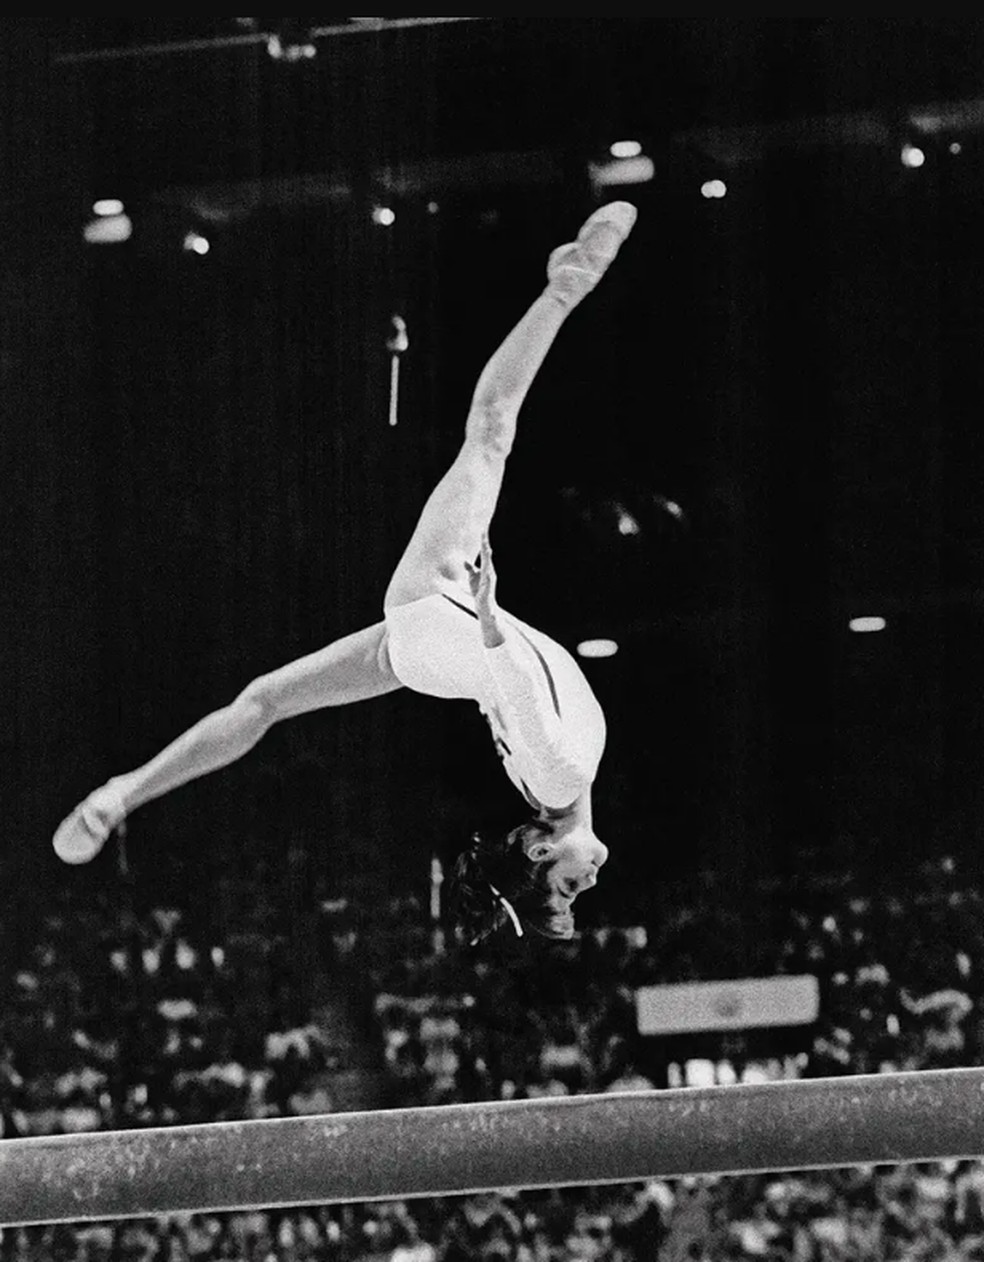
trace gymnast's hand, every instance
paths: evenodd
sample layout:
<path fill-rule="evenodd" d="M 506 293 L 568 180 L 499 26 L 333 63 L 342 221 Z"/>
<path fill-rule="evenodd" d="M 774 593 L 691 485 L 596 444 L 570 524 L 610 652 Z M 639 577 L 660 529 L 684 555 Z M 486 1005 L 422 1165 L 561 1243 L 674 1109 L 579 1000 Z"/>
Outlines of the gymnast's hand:
<path fill-rule="evenodd" d="M 486 647 L 496 647 L 505 641 L 501 630 L 498 617 L 499 611 L 495 596 L 497 576 L 495 571 L 489 539 L 487 533 L 482 536 L 479 566 L 465 562 L 471 591 L 482 631 L 483 641 Z"/>

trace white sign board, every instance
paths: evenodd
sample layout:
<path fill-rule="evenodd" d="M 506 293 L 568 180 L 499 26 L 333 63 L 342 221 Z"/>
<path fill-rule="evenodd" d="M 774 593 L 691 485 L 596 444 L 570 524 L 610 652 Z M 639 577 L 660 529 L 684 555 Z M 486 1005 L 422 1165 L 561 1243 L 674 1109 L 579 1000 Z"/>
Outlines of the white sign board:
<path fill-rule="evenodd" d="M 819 1012 L 819 990 L 817 979 L 810 974 L 757 979 L 675 984 L 640 988 L 636 993 L 638 1031 L 645 1035 L 662 1035 L 809 1024 L 816 1020 Z"/>

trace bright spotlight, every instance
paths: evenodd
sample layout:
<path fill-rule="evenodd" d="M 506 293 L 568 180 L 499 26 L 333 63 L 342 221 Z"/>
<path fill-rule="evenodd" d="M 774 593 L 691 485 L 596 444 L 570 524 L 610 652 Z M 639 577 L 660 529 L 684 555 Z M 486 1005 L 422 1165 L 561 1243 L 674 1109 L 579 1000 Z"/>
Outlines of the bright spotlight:
<path fill-rule="evenodd" d="M 101 245 L 120 244 L 130 239 L 133 229 L 132 221 L 124 214 L 110 216 L 104 215 L 95 217 L 86 224 L 83 230 L 84 240 L 89 244 Z"/>
<path fill-rule="evenodd" d="M 121 199 L 112 198 L 98 199 L 93 205 L 92 210 L 96 216 L 105 217 L 118 216 L 123 214 L 124 210 L 124 204 Z"/>
<path fill-rule="evenodd" d="M 577 646 L 577 654 L 583 658 L 599 659 L 613 657 L 618 651 L 618 644 L 612 639 L 598 638 L 582 641 Z"/>
<path fill-rule="evenodd" d="M 717 179 L 713 179 L 703 183 L 701 187 L 701 195 L 706 199 L 721 199 L 725 197 L 727 192 L 727 187 L 723 180 Z"/>
<path fill-rule="evenodd" d="M 374 223 L 381 226 L 391 226 L 395 221 L 396 216 L 394 211 L 388 207 L 374 207 L 372 214 L 372 218 Z"/>
<path fill-rule="evenodd" d="M 905 144 L 902 149 L 900 156 L 902 164 L 908 168 L 913 169 L 923 166 L 925 162 L 925 154 L 923 150 L 916 146 Z"/>
<path fill-rule="evenodd" d="M 682 521 L 684 517 L 684 513 L 680 504 L 673 500 L 657 494 L 653 496 L 654 503 L 665 512 L 677 520 Z"/>
<path fill-rule="evenodd" d="M 887 625 L 886 619 L 879 616 L 862 616 L 850 619 L 849 624 L 849 628 L 852 632 L 859 633 L 868 633 L 879 632 L 885 629 Z"/>
<path fill-rule="evenodd" d="M 629 159 L 638 157 L 642 152 L 642 146 L 640 142 L 633 140 L 623 140 L 614 142 L 610 147 L 610 152 L 611 156 L 617 159 Z"/>
<path fill-rule="evenodd" d="M 641 153 L 633 157 L 613 159 L 605 162 L 589 164 L 589 175 L 594 186 L 599 191 L 609 187 L 639 185 L 654 180 L 655 170 L 653 159 Z"/>
<path fill-rule="evenodd" d="M 183 245 L 186 251 L 192 252 L 200 256 L 207 255 L 210 249 L 210 244 L 206 238 L 197 232 L 191 231 L 186 234 Z"/>

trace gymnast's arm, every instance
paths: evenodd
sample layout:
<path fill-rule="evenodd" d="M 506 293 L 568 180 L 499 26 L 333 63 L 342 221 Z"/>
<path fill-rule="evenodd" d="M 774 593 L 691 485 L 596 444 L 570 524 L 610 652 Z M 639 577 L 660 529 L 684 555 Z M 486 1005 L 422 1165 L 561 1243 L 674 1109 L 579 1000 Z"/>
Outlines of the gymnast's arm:
<path fill-rule="evenodd" d="M 488 541 L 486 536 L 482 541 L 481 567 L 467 566 L 487 661 L 496 687 L 497 698 L 507 723 L 518 732 L 527 750 L 537 763 L 538 796 L 550 807 L 567 807 L 591 785 L 592 771 L 580 765 L 566 737 L 564 727 L 544 680 L 542 669 L 526 651 L 516 651 L 515 642 L 503 633 L 495 597 L 496 577 Z"/>

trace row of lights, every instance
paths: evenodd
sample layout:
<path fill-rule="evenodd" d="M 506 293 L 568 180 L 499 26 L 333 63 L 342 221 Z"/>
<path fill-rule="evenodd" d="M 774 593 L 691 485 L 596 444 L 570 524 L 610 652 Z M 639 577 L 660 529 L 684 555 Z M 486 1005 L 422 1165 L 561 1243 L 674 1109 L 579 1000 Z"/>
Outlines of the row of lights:
<path fill-rule="evenodd" d="M 592 638 L 579 642 L 576 649 L 579 656 L 586 659 L 601 659 L 613 657 L 617 654 L 619 647 L 615 640 L 607 638 Z M 848 625 L 850 631 L 857 634 L 876 633 L 886 629 L 888 623 L 884 617 L 867 615 L 850 618 Z"/>
<path fill-rule="evenodd" d="M 652 179 L 654 174 L 651 160 L 643 156 L 643 145 L 638 140 L 622 140 L 611 143 L 609 150 L 613 162 L 591 168 L 596 186 L 622 185 L 645 183 Z M 94 219 L 85 227 L 85 240 L 94 244 L 112 244 L 127 241 L 132 234 L 132 224 L 120 199 L 107 198 L 96 201 L 93 206 Z M 916 144 L 905 143 L 900 150 L 900 162 L 908 169 L 918 169 L 926 163 L 926 152 Z M 728 193 L 727 183 L 719 178 L 704 180 L 700 187 L 700 194 L 706 200 L 722 200 Z M 209 252 L 210 244 L 201 233 L 191 231 L 185 237 L 183 248 L 202 257 Z M 396 213 L 391 206 L 375 205 L 371 213 L 372 222 L 380 227 L 392 227 L 396 221 Z M 960 143 L 955 141 L 948 145 L 948 151 L 955 156 L 963 152 Z M 432 200 L 427 206 L 428 213 L 435 214 L 439 211 L 439 204 Z"/>
<path fill-rule="evenodd" d="M 594 166 L 591 171 L 597 185 L 644 183 L 650 181 L 655 173 L 651 160 L 643 156 L 643 145 L 637 140 L 619 140 L 610 145 L 609 150 L 613 162 Z M 918 169 L 926 163 L 926 151 L 917 144 L 904 143 L 900 151 L 900 160 L 903 166 L 909 169 Z M 708 200 L 722 200 L 727 194 L 727 184 L 720 178 L 713 178 L 703 182 L 700 188 L 701 195 Z M 957 156 L 962 152 L 962 144 L 953 140 L 947 147 L 950 155 Z"/>
<path fill-rule="evenodd" d="M 585 659 L 603 659 L 615 656 L 620 648 L 614 639 L 604 638 L 593 638 L 581 641 L 576 648 L 578 655 Z M 849 620 L 848 626 L 850 631 L 857 634 L 875 633 L 885 630 L 887 626 L 886 618 L 879 616 L 859 616 Z"/>
<path fill-rule="evenodd" d="M 644 155 L 642 142 L 632 139 L 614 141 L 609 147 L 610 162 L 591 165 L 591 175 L 597 188 L 618 185 L 642 184 L 653 180 L 655 172 L 652 161 Z M 93 207 L 94 220 L 86 227 L 85 238 L 92 243 L 114 243 L 127 240 L 132 233 L 132 224 L 126 215 L 122 201 L 114 198 L 96 200 Z M 920 145 L 908 142 L 902 145 L 899 156 L 902 165 L 908 169 L 919 169 L 926 164 L 926 152 Z M 720 178 L 709 178 L 700 185 L 700 194 L 706 200 L 721 200 L 728 192 L 727 183 Z M 371 212 L 372 221 L 379 227 L 392 227 L 396 220 L 396 214 L 392 207 L 377 204 Z M 189 233 L 185 240 L 185 249 L 200 255 L 208 254 L 209 244 L 199 233 Z M 957 140 L 948 144 L 948 152 L 955 157 L 962 152 L 962 145 Z M 438 202 L 432 201 L 427 204 L 427 213 L 436 214 L 439 209 Z"/>
<path fill-rule="evenodd" d="M 635 140 L 615 141 L 610 147 L 609 151 L 612 157 L 617 160 L 628 160 L 636 158 L 642 155 L 643 149 L 641 143 Z M 916 144 L 907 143 L 902 146 L 900 157 L 903 165 L 914 168 L 924 165 L 926 158 L 925 151 Z M 952 141 L 948 146 L 948 152 L 954 156 L 958 156 L 962 151 L 962 145 L 956 141 Z"/>
<path fill-rule="evenodd" d="M 124 202 L 115 198 L 103 198 L 93 202 L 92 217 L 83 230 L 83 237 L 88 244 L 120 244 L 130 239 L 133 231 L 132 221 L 125 211 Z M 211 248 L 208 238 L 196 230 L 189 230 L 183 240 L 183 248 L 188 252 L 201 256 L 207 255 Z M 392 207 L 377 204 L 371 211 L 371 220 L 375 225 L 385 228 L 392 227 L 396 221 L 396 213 Z M 440 208 L 437 202 L 432 201 L 427 204 L 427 213 L 436 215 Z"/>
<path fill-rule="evenodd" d="M 926 163 L 926 153 L 919 145 L 907 143 L 902 146 L 900 153 L 900 158 L 902 165 L 910 169 L 918 169 Z M 958 156 L 962 151 L 962 146 L 959 142 L 953 141 L 948 146 L 948 152 L 954 156 Z"/>

